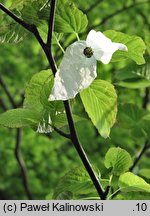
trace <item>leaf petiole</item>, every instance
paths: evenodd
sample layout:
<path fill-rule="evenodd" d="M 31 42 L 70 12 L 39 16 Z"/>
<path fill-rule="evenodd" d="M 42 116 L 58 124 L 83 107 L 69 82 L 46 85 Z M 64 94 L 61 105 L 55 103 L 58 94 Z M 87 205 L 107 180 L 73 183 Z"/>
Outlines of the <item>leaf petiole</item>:
<path fill-rule="evenodd" d="M 62 52 L 65 53 L 65 51 L 61 45 L 55 34 L 54 35 L 54 36 L 58 46 L 59 46 Z"/>
<path fill-rule="evenodd" d="M 75 32 L 75 36 L 76 35 L 78 41 L 80 41 L 80 39 L 78 33 Z"/>

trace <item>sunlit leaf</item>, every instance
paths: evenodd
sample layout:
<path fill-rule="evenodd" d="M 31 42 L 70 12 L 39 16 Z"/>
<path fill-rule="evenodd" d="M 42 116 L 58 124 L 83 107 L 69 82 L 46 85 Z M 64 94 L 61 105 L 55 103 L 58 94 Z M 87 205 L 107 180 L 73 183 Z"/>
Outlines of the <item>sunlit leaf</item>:
<path fill-rule="evenodd" d="M 125 150 L 118 147 L 119 148 L 117 148 L 114 147 L 109 149 L 105 156 L 105 164 L 106 168 L 112 168 L 112 173 L 118 176 L 124 173 L 130 168 L 132 164 L 132 160 L 130 154 Z"/>
<path fill-rule="evenodd" d="M 138 83 L 137 81 L 137 86 L 140 80 L 141 77 L 141 79 L 145 79 L 150 81 L 150 63 L 148 57 L 147 60 L 145 64 L 144 65 L 140 65 L 140 66 L 135 64 L 135 63 L 128 64 L 127 66 L 122 69 L 116 72 L 115 77 L 116 79 L 121 81 L 126 80 L 127 84 L 128 83 L 128 79 L 130 79 L 134 84 L 135 81 L 135 83 L 133 86 L 134 88 L 134 85 L 136 84 L 136 78 L 138 80 L 139 80 L 139 81 Z M 132 79 L 134 80 L 131 80 Z M 129 83 L 130 85 L 130 82 Z"/>
<path fill-rule="evenodd" d="M 78 199 L 90 196 L 96 196 L 97 194 L 97 193 L 87 172 L 86 171 L 83 167 L 79 167 L 81 168 L 75 168 L 70 171 L 63 176 L 59 182 L 55 190 L 53 197 L 53 199 L 58 199 L 63 198 L 64 200 L 64 196 L 65 194 L 65 198 L 67 194 L 67 199 L 68 197 L 69 199 L 68 194 L 72 194 L 72 199 Z"/>
<path fill-rule="evenodd" d="M 19 128 L 23 127 L 32 126 L 36 125 L 39 121 L 40 118 L 39 113 L 33 110 L 27 109 L 17 108 L 19 109 L 8 110 L 10 111 L 5 112 L 2 114 L 0 114 L 0 125 L 1 125 L 5 127 L 14 128 Z"/>
<path fill-rule="evenodd" d="M 59 0 L 57 5 L 55 23 L 55 31 L 59 33 L 64 33 L 73 32 L 77 33 L 82 32 L 84 31 L 88 23 L 88 21 L 86 15 L 81 11 L 70 1 L 70 2 L 67 0 Z"/>
<path fill-rule="evenodd" d="M 119 186 L 122 190 L 123 191 L 129 192 L 133 191 L 137 191 L 146 192 L 150 193 L 150 184 L 148 184 L 145 180 L 138 176 L 133 174 L 133 173 L 128 172 L 126 173 L 125 173 L 120 176 L 118 184 Z"/>
<path fill-rule="evenodd" d="M 90 86 L 90 87 L 81 92 L 80 95 L 85 109 L 92 121 L 95 126 L 103 137 L 106 138 L 108 137 L 110 133 L 110 129 L 113 125 L 115 123 L 117 110 L 117 96 L 114 88 L 113 85 L 106 81 L 102 80 L 95 80 Z"/>
<path fill-rule="evenodd" d="M 128 58 L 134 61 L 138 64 L 140 65 L 145 63 L 145 59 L 144 59 L 143 55 L 145 52 L 146 47 L 143 41 L 140 37 L 135 36 L 131 36 L 123 33 L 112 30 L 108 30 L 103 33 L 108 37 L 114 42 L 121 43 L 125 44 L 128 48 L 128 52 L 118 51 L 113 55 L 113 57 L 112 61 L 120 61 L 124 59 L 128 59 Z"/>

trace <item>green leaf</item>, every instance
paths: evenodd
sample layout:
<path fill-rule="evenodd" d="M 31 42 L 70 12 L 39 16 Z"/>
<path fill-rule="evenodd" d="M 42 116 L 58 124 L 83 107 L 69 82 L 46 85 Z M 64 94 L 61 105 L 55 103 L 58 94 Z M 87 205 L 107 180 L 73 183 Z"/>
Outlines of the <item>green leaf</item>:
<path fill-rule="evenodd" d="M 133 191 L 137 191 L 146 192 L 150 193 L 150 184 L 149 184 L 144 180 L 140 177 L 136 175 L 132 174 L 134 173 L 127 172 L 120 176 L 118 183 L 119 187 L 123 190 L 122 191 L 130 192 Z"/>
<path fill-rule="evenodd" d="M 22 41 L 23 41 L 23 40 L 28 34 L 28 33 L 23 27 L 16 23 L 7 21 L 8 22 L 1 22 L 0 25 L 0 43 L 18 43 Z"/>
<path fill-rule="evenodd" d="M 112 168 L 112 172 L 113 174 L 118 176 L 124 173 L 130 168 L 132 164 L 132 160 L 130 154 L 125 150 L 118 147 L 119 148 L 112 147 L 114 148 L 110 148 L 106 154 L 105 159 L 105 164 L 106 168 Z"/>
<path fill-rule="evenodd" d="M 149 123 L 148 116 L 149 116 L 145 110 L 141 109 L 137 106 L 133 104 L 120 104 L 119 108 L 118 117 L 118 123 L 120 127 L 128 129 L 130 134 L 135 138 L 133 139 L 139 139 L 143 137 L 146 138 L 146 137 L 149 133 Z"/>
<path fill-rule="evenodd" d="M 24 6 L 29 6 L 33 4 L 34 3 L 35 4 L 36 3 L 37 4 L 38 2 L 39 8 L 40 8 L 44 6 L 46 4 L 47 0 L 39 0 L 35 2 L 35 0 L 12 0 L 12 3 L 10 7 L 11 10 L 14 9 L 22 10 Z"/>
<path fill-rule="evenodd" d="M 35 1 L 32 3 L 24 5 L 23 9 L 21 11 L 21 16 L 24 21 L 30 24 L 35 24 L 33 25 L 39 26 L 41 21 L 38 16 L 38 10 L 40 9 L 39 6 L 38 2 Z"/>
<path fill-rule="evenodd" d="M 57 197 L 55 198 L 58 200 L 72 200 L 73 198 L 73 194 L 70 192 L 67 191 L 59 193 Z"/>
<path fill-rule="evenodd" d="M 10 110 L 4 113 L 0 114 L 0 125 L 1 125 L 5 127 L 14 128 L 19 128 L 24 127 L 37 125 L 37 124 L 39 121 L 40 117 L 38 113 L 36 111 L 28 109 L 19 108 L 17 109 Z"/>
<path fill-rule="evenodd" d="M 64 107 L 62 101 L 48 101 L 48 98 L 50 94 L 53 84 L 53 76 L 51 71 L 50 70 L 46 70 L 35 74 L 31 79 L 26 89 L 25 93 L 24 108 L 26 108 L 34 110 L 40 114 L 41 118 L 41 122 L 44 118 L 47 121 L 50 115 L 52 122 L 52 124 L 59 128 L 64 126 L 68 124 L 67 117 L 66 119 L 66 115 L 64 112 Z M 85 120 L 85 119 L 76 115 L 73 115 L 74 121 L 76 123 Z"/>
<path fill-rule="evenodd" d="M 82 32 L 84 31 L 88 23 L 87 16 L 74 5 L 75 4 L 70 1 L 66 0 L 59 0 L 57 5 L 55 21 L 55 31 L 59 33 L 63 32 L 64 33 L 68 33 L 73 32 L 77 33 Z"/>
<path fill-rule="evenodd" d="M 46 70 L 35 74 L 31 79 L 25 91 L 25 94 L 24 107 L 27 108 L 39 110 L 43 109 L 43 105 L 42 105 L 44 102 L 47 103 L 48 99 L 47 97 L 46 102 L 45 100 L 45 96 L 43 99 L 41 96 L 41 94 L 44 95 L 44 91 L 43 89 L 45 86 L 45 84 L 50 83 L 51 87 L 53 84 L 53 76 L 51 71 L 50 70 Z M 50 92 L 49 93 L 50 95 Z M 42 100 L 42 103 L 41 101 Z"/>
<path fill-rule="evenodd" d="M 64 194 L 66 197 L 66 194 L 71 194 L 71 198 L 74 199 L 79 199 L 90 196 L 96 196 L 97 194 L 97 193 L 89 176 L 85 169 L 86 168 L 80 167 L 79 168 L 75 168 L 70 171 L 64 175 L 59 182 L 55 190 L 53 197 L 53 199 L 59 199 L 64 198 Z M 67 198 L 69 198 L 68 195 Z"/>
<path fill-rule="evenodd" d="M 10 8 L 12 10 L 16 8 L 18 9 L 22 9 L 24 4 L 25 0 L 13 0 L 11 5 Z"/>
<path fill-rule="evenodd" d="M 119 109 L 118 116 L 118 121 L 121 126 L 128 129 L 131 128 L 135 128 L 137 126 L 141 127 L 142 119 L 144 118 L 145 114 L 145 112 L 137 106 L 133 104 L 120 104 L 119 108 L 118 111 Z"/>
<path fill-rule="evenodd" d="M 126 34 L 112 30 L 108 30 L 103 33 L 114 42 L 121 43 L 125 44 L 128 48 L 128 52 L 118 51 L 113 55 L 113 57 L 112 61 L 120 61 L 128 58 L 134 61 L 138 64 L 140 65 L 145 63 L 145 59 L 144 59 L 143 55 L 145 52 L 146 47 L 143 41 L 140 37 L 134 36 L 130 36 Z"/>
<path fill-rule="evenodd" d="M 92 121 L 95 126 L 103 137 L 106 138 L 108 137 L 110 133 L 110 129 L 113 125 L 115 123 L 117 110 L 117 96 L 113 85 L 106 81 L 97 79 L 90 86 L 90 87 L 81 92 L 80 95 L 85 109 Z"/>
<path fill-rule="evenodd" d="M 149 194 L 144 192 L 137 192 L 134 191 L 130 192 L 125 192 L 127 193 L 123 192 L 122 193 L 117 195 L 114 199 L 115 200 L 149 200 Z"/>
<path fill-rule="evenodd" d="M 51 70 L 44 70 L 40 72 L 35 74 L 31 79 L 26 89 L 25 94 L 24 107 L 26 108 L 30 108 L 38 110 L 39 112 L 43 110 L 43 109 L 56 112 L 57 111 L 62 111 L 63 109 L 63 103 L 59 101 L 60 102 L 54 101 L 55 102 L 48 101 L 48 98 L 52 88 L 53 84 L 53 76 Z"/>
<path fill-rule="evenodd" d="M 44 6 L 46 5 L 47 1 L 48 0 L 37 0 L 39 1 L 31 0 L 14 0 L 11 5 L 10 8 L 11 11 L 19 17 L 28 23 L 33 24 L 37 25 L 35 26 L 43 25 L 43 20 L 40 18 L 39 13 Z M 18 43 L 22 41 L 28 36 L 31 34 L 25 29 L 21 26 L 15 22 L 10 18 L 4 14 L 0 18 L 0 43 Z"/>
<path fill-rule="evenodd" d="M 48 101 L 48 98 L 50 94 L 53 84 L 53 76 L 51 70 L 46 70 L 35 74 L 31 79 L 25 91 L 25 94 L 24 107 L 27 108 L 34 110 L 35 110 L 41 114 L 41 120 L 45 119 L 47 123 L 50 115 L 52 122 L 55 126 L 55 121 L 59 119 L 60 116 L 60 120 L 61 122 L 61 117 L 60 115 L 64 112 L 64 107 L 62 101 Z"/>
<path fill-rule="evenodd" d="M 66 117 L 66 114 L 59 114 L 55 116 L 55 119 L 53 119 L 54 123 L 54 126 L 58 127 L 59 128 L 60 128 L 67 125 L 68 123 L 68 121 Z M 77 115 L 74 115 L 73 113 L 73 117 L 74 123 L 77 123 L 81 121 L 85 121 L 86 119 Z"/>
<path fill-rule="evenodd" d="M 143 88 L 150 87 L 150 80 L 142 79 L 137 79 L 139 78 L 135 79 L 127 79 L 129 80 L 122 81 L 116 84 L 119 86 L 127 88 L 134 89 Z"/>
<path fill-rule="evenodd" d="M 144 169 L 139 170 L 138 174 L 143 177 L 149 179 L 150 179 L 150 169 L 146 169 L 142 168 Z"/>
<path fill-rule="evenodd" d="M 145 59 L 147 60 L 146 63 L 144 65 L 140 65 L 140 66 L 134 63 L 129 64 L 125 67 L 117 72 L 115 76 L 116 79 L 120 81 L 126 80 L 127 83 L 129 79 L 130 80 L 133 82 L 136 82 L 137 77 L 138 78 L 140 82 L 140 78 L 141 79 L 149 80 L 150 82 L 150 63 L 148 58 Z M 132 79 L 134 80 L 131 80 Z M 138 83 L 137 84 L 138 86 Z"/>

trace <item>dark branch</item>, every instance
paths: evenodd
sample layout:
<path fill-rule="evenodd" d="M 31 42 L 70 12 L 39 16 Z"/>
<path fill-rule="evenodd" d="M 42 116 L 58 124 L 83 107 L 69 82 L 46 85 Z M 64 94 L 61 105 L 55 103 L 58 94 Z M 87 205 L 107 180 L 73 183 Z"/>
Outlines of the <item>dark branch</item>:
<path fill-rule="evenodd" d="M 92 26 L 91 28 L 95 28 L 100 26 L 101 25 L 105 24 L 108 20 L 118 15 L 123 12 L 139 5 L 149 3 L 150 1 L 150 0 L 146 1 L 140 2 L 135 3 L 137 4 L 134 3 L 128 6 L 122 6 L 124 7 L 120 9 L 109 15 L 105 17 L 97 24 Z"/>
<path fill-rule="evenodd" d="M 47 44 L 48 47 L 51 48 L 52 40 L 52 35 L 54 27 L 54 20 L 56 5 L 56 0 L 51 0 L 50 13 L 49 23 L 48 27 L 48 31 Z"/>
<path fill-rule="evenodd" d="M 145 153 L 147 150 L 148 148 L 149 150 L 150 146 L 148 140 L 147 140 L 144 145 L 137 157 L 135 159 L 132 166 L 131 166 L 129 170 L 132 171 L 133 171 L 133 170 L 141 158 Z"/>
<path fill-rule="evenodd" d="M 15 21 L 29 31 L 32 32 L 32 25 L 29 24 L 24 21 L 14 14 L 2 4 L 0 2 L 0 9 L 8 15 Z"/>
<path fill-rule="evenodd" d="M 74 125 L 74 124 L 71 111 L 69 102 L 68 101 L 64 101 L 64 104 L 68 121 L 71 137 L 72 142 L 80 157 L 80 158 L 86 169 L 99 195 L 102 200 L 105 199 L 106 199 L 105 193 L 98 179 L 95 174 L 93 169 L 82 146 L 79 142 Z"/>
<path fill-rule="evenodd" d="M 1 85 L 9 100 L 13 108 L 17 108 L 17 106 L 12 96 L 7 87 L 7 86 L 1 76 L 0 77 L 0 85 Z"/>
<path fill-rule="evenodd" d="M 67 134 L 59 129 L 52 125 L 50 125 L 58 134 L 68 139 L 71 139 L 70 134 Z"/>
<path fill-rule="evenodd" d="M 20 147 L 21 143 L 21 129 L 17 129 L 16 138 L 15 156 L 17 160 L 20 167 L 22 179 L 25 191 L 27 196 L 29 200 L 32 200 L 32 194 L 29 188 L 28 178 L 27 171 L 24 161 L 21 155 L 21 151 Z"/>
<path fill-rule="evenodd" d="M 71 140 L 79 155 L 81 160 L 85 167 L 101 199 L 106 199 L 106 196 L 100 183 L 96 176 L 94 171 L 80 143 L 79 142 L 74 125 L 74 121 L 73 120 L 71 111 L 70 106 L 68 101 L 65 101 L 64 104 L 67 116 L 67 118 L 69 126 L 71 138 Z M 55 74 L 57 70 L 56 64 L 51 52 L 51 46 L 52 44 L 50 42 L 49 46 L 46 45 L 41 38 L 37 29 L 34 25 L 29 26 L 19 19 L 14 15 L 8 10 L 5 7 L 5 11 L 4 9 L 1 4 L 1 9 L 3 8 L 4 13 L 5 12 L 15 20 L 23 26 L 28 30 L 34 34 L 41 46 L 45 53 L 49 63 L 54 75 L 56 75 Z M 50 16 L 53 21 L 54 19 L 55 12 L 54 14 L 53 11 L 55 11 L 54 7 L 53 9 L 51 8 L 52 13 L 53 13 L 53 18 L 51 14 Z M 51 39 L 52 32 L 49 32 L 50 37 Z M 55 4 L 51 5 L 51 6 L 55 7 L 56 2 Z M 53 28 L 52 28 L 48 31 L 53 31 Z"/>
<path fill-rule="evenodd" d="M 90 12 L 101 3 L 105 0 L 97 0 L 96 2 L 91 5 L 90 6 L 89 8 L 83 11 L 85 14 L 89 13 Z"/>
<path fill-rule="evenodd" d="M 81 145 L 78 140 L 78 139 L 74 125 L 74 121 L 73 120 L 71 111 L 69 103 L 69 101 L 65 101 L 64 104 L 66 113 L 69 126 L 70 132 L 71 140 L 79 155 L 81 160 L 85 167 L 93 183 L 94 184 L 97 191 L 101 199 L 105 199 L 106 197 L 103 190 L 101 185 L 97 178 L 91 165 Z M 52 44 L 50 42 L 48 49 L 44 49 L 46 48 L 44 46 L 43 49 L 45 52 L 50 65 L 52 69 L 54 75 L 56 74 L 57 70 L 56 64 L 51 52 L 51 48 Z M 54 17 L 55 13 L 52 12 L 56 10 L 51 8 L 52 13 L 53 13 L 53 19 L 51 15 L 50 14 L 50 18 L 54 21 Z M 55 7 L 56 1 L 55 4 L 51 5 L 51 7 Z M 51 28 L 48 30 L 53 31 L 53 29 Z M 49 31 L 49 35 L 52 35 L 52 31 L 51 34 Z"/>

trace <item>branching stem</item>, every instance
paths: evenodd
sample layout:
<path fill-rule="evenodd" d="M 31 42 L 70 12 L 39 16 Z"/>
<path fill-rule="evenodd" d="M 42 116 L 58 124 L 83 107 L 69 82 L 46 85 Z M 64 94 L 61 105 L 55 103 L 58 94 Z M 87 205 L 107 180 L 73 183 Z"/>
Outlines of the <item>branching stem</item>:
<path fill-rule="evenodd" d="M 130 172 L 132 172 L 135 167 L 145 153 L 148 148 L 149 150 L 150 146 L 148 140 L 146 140 L 146 141 L 140 152 L 134 160 L 133 164 L 130 168 Z"/>
<path fill-rule="evenodd" d="M 15 156 L 17 161 L 18 161 L 18 165 L 19 164 L 22 177 L 22 179 L 25 191 L 29 200 L 32 200 L 32 194 L 29 188 L 28 179 L 27 170 L 23 159 L 21 155 L 21 151 L 20 147 L 21 141 L 21 129 L 17 129 L 16 138 Z"/>
<path fill-rule="evenodd" d="M 148 3 L 150 3 L 150 0 L 146 0 L 148 1 L 143 1 L 135 3 L 132 4 L 128 6 L 124 6 L 120 9 L 119 9 L 113 13 L 103 18 L 100 22 L 96 24 L 89 28 L 92 29 L 93 29 L 100 26 L 101 25 L 102 25 L 108 21 L 110 19 L 120 14 L 121 13 L 134 7 L 137 6 Z"/>
<path fill-rule="evenodd" d="M 47 44 L 45 44 L 40 36 L 36 26 L 27 24 L 24 21 L 17 17 L 11 12 L 3 6 L 0 3 L 0 9 L 1 9 L 7 14 L 11 17 L 18 23 L 20 24 L 29 31 L 32 32 L 40 44 L 42 48 L 45 53 L 53 73 L 55 76 L 57 69 L 57 67 L 51 51 L 52 41 L 52 36 L 54 25 L 54 18 L 55 14 L 56 0 L 51 0 L 50 14 L 49 27 L 47 42 Z M 103 190 L 102 186 L 99 181 L 90 163 L 84 150 L 82 146 L 79 142 L 76 132 L 72 115 L 70 106 L 69 101 L 64 101 L 64 104 L 68 122 L 70 133 L 71 138 L 70 139 L 72 142 L 79 155 L 81 160 L 85 167 L 95 187 L 99 196 L 102 200 L 106 199 L 106 195 L 104 190 Z"/>
<path fill-rule="evenodd" d="M 15 153 L 16 159 L 20 168 L 21 172 L 22 180 L 25 191 L 28 198 L 28 199 L 32 199 L 32 195 L 30 190 L 29 187 L 28 180 L 27 171 L 24 160 L 23 159 L 21 155 L 21 147 L 20 149 L 21 143 L 21 129 L 17 129 L 16 132 L 16 140 Z M 2 86 L 4 91 L 8 97 L 9 100 L 13 108 L 17 108 L 17 105 L 14 100 L 10 93 L 8 88 L 7 87 L 7 86 L 1 76 L 0 78 L 0 83 Z M 0 103 L 2 107 L 5 110 L 3 111 L 7 111 L 7 108 L 3 102 L 2 98 L 1 100 L 0 98 Z"/>
<path fill-rule="evenodd" d="M 89 8 L 83 11 L 85 14 L 89 13 L 90 12 L 101 3 L 105 0 L 97 0 L 97 1 L 92 4 L 91 4 Z"/>
<path fill-rule="evenodd" d="M 54 126 L 50 124 L 49 124 L 58 134 L 68 139 L 72 138 L 70 136 L 70 134 L 67 134 L 61 130 Z"/>

